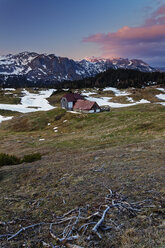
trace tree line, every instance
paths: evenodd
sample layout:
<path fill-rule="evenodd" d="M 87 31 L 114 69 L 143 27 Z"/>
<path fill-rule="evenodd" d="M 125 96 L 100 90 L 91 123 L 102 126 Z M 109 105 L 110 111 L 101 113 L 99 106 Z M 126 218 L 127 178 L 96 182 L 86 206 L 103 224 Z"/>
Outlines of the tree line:
<path fill-rule="evenodd" d="M 156 84 L 165 85 L 165 73 L 155 72 L 143 72 L 135 70 L 121 69 L 116 69 L 118 70 L 112 69 L 110 69 L 105 72 L 100 73 L 94 77 L 89 78 L 85 78 L 81 80 L 71 81 L 66 81 L 62 82 L 59 86 L 61 88 L 94 88 L 92 87 L 103 88 L 109 86 L 119 88 L 127 88 L 129 87 L 140 88 L 144 86 L 147 86 Z"/>
<path fill-rule="evenodd" d="M 70 81 L 64 81 L 60 82 L 56 81 L 43 81 L 45 80 L 31 81 L 27 80 L 26 76 L 8 76 L 0 75 L 0 87 L 12 87 L 17 88 L 28 87 L 51 88 L 55 88 L 59 89 L 66 88 L 72 89 L 77 88 L 92 88 L 96 87 L 99 88 L 103 88 L 109 86 L 119 88 L 126 88 L 130 87 L 139 88 L 154 84 L 165 85 L 165 73 L 157 72 L 142 72 L 137 70 L 123 69 L 110 69 L 106 71 L 98 74 L 94 77 L 86 78 L 80 80 Z"/>

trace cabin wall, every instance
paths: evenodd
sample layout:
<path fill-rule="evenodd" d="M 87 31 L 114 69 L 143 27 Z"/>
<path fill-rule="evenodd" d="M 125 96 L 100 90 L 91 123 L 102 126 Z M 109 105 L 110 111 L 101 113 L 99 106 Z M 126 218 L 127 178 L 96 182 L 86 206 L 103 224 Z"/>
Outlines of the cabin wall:
<path fill-rule="evenodd" d="M 62 98 L 61 101 L 61 107 L 66 109 L 69 110 L 73 110 L 73 102 L 68 102 L 66 98 Z"/>
<path fill-rule="evenodd" d="M 68 109 L 71 110 L 73 109 L 73 102 L 68 102 Z"/>
<path fill-rule="evenodd" d="M 67 109 L 68 104 L 66 98 L 62 98 L 61 101 L 61 107 Z"/>

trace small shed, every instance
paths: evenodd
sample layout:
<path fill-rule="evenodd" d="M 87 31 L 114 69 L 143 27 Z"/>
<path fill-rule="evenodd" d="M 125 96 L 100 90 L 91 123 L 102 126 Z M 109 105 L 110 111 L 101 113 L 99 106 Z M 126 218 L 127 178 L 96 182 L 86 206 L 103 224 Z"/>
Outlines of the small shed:
<path fill-rule="evenodd" d="M 73 110 L 82 112 L 87 113 L 89 113 L 100 112 L 100 108 L 98 104 L 97 103 L 93 101 L 84 100 L 78 99 L 80 100 L 77 100 L 73 107 Z"/>
<path fill-rule="evenodd" d="M 83 96 L 77 93 L 68 93 L 64 95 L 61 99 L 61 107 L 66 109 L 69 110 L 73 110 L 73 108 L 74 104 L 78 101 L 76 100 L 83 100 L 84 98 Z"/>
<path fill-rule="evenodd" d="M 110 111 L 110 106 L 108 105 L 102 105 L 101 108 L 101 112 L 106 111 Z"/>

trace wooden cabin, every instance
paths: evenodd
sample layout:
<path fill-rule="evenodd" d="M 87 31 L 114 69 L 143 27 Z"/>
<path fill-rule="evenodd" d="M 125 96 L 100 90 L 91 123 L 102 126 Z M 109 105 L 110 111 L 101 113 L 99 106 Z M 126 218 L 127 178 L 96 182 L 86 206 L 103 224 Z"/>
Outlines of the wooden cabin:
<path fill-rule="evenodd" d="M 92 113 L 96 112 L 96 113 L 100 112 L 100 108 L 98 104 L 97 103 L 93 101 L 84 100 L 78 99 L 80 100 L 77 100 L 73 107 L 74 112 L 75 111 L 78 111 L 86 113 Z"/>
<path fill-rule="evenodd" d="M 83 100 L 84 98 L 83 96 L 77 93 L 68 93 L 64 95 L 61 100 L 61 107 L 66 109 L 69 110 L 73 110 L 73 108 L 74 104 L 78 101 L 76 100 Z"/>

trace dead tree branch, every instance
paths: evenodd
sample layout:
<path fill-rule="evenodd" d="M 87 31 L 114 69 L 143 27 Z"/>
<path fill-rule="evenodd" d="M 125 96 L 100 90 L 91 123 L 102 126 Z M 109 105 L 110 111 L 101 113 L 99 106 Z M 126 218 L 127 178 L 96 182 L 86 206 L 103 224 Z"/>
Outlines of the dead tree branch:
<path fill-rule="evenodd" d="M 33 228 L 37 226 L 39 226 L 44 224 L 46 223 L 39 223 L 31 225 L 30 225 L 26 227 L 23 227 L 17 232 L 10 237 L 9 236 L 8 241 L 14 238 L 20 234 L 22 232 L 27 230 L 28 229 Z"/>
<path fill-rule="evenodd" d="M 118 216 L 121 215 L 133 216 L 134 217 L 145 207 L 145 203 L 149 200 L 144 200 L 132 203 L 128 202 L 126 197 L 123 197 L 120 193 L 114 192 L 110 189 L 106 187 L 109 193 L 106 195 L 101 203 L 97 203 L 97 207 L 88 206 L 80 208 L 75 208 L 65 213 L 61 216 L 54 215 L 55 221 L 50 223 L 44 222 L 33 224 L 23 227 L 13 234 L 4 234 L 0 235 L 0 239 L 6 239 L 9 241 L 20 236 L 20 234 L 28 230 L 43 226 L 44 225 L 49 225 L 49 229 L 48 231 L 50 236 L 56 244 L 55 245 L 48 241 L 49 243 L 42 241 L 42 245 L 45 247 L 60 248 L 64 247 L 73 248 L 83 248 L 71 242 L 76 243 L 83 235 L 89 235 L 85 238 L 94 239 L 96 235 L 100 239 L 102 239 L 100 232 L 107 232 L 113 230 L 118 231 L 125 226 L 123 224 Z M 9 225 L 13 225 L 13 221 L 8 222 L 0 222 L 0 225 L 8 228 Z M 111 217 L 107 214 L 111 209 Z M 115 216 L 113 220 L 113 216 Z"/>

